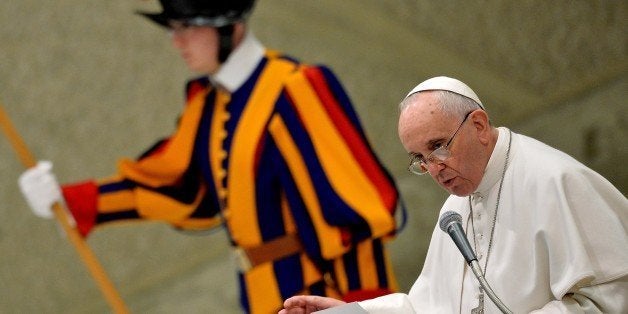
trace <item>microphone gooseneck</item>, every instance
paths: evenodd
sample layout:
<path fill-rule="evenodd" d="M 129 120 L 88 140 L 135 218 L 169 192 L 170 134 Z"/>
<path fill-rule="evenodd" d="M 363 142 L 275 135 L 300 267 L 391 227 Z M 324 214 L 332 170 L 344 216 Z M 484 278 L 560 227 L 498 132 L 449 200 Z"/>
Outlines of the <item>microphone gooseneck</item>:
<path fill-rule="evenodd" d="M 488 283 L 478 262 L 474 252 L 469 243 L 463 228 L 462 227 L 462 219 L 461 215 L 453 211 L 447 211 L 440 216 L 439 223 L 440 228 L 450 236 L 471 268 L 474 274 L 478 280 L 482 288 L 493 302 L 503 313 L 512 314 L 512 312 L 499 298 L 494 292 Z"/>

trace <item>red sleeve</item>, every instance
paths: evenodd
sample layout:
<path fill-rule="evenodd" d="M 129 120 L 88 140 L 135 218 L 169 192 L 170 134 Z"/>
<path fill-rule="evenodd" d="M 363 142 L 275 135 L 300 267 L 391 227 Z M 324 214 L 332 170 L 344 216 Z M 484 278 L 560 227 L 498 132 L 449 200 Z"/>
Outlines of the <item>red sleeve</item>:
<path fill-rule="evenodd" d="M 86 237 L 96 223 L 97 211 L 98 185 L 93 181 L 86 181 L 78 183 L 65 185 L 62 186 L 62 192 L 69 210 L 76 221 L 78 230 L 82 236 Z"/>

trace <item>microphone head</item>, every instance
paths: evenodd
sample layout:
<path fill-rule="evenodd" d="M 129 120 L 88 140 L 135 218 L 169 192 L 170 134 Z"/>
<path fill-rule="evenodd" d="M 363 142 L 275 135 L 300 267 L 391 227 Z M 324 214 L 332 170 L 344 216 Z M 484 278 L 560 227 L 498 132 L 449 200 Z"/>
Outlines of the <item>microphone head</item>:
<path fill-rule="evenodd" d="M 462 222 L 462 218 L 460 214 L 454 211 L 448 211 L 444 213 L 440 217 L 439 221 L 439 225 L 442 231 L 447 232 L 449 231 L 447 230 L 451 223 L 455 223 L 456 222 L 461 224 Z"/>

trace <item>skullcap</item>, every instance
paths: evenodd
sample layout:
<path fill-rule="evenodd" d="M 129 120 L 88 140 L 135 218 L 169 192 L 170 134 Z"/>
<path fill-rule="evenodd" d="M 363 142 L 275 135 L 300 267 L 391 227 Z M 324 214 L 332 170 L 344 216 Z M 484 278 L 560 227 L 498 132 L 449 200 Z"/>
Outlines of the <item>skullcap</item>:
<path fill-rule="evenodd" d="M 423 91 L 438 90 L 442 90 L 452 92 L 464 96 L 473 100 L 483 109 L 485 109 L 479 98 L 471 88 L 464 83 L 456 79 L 444 76 L 439 76 L 428 79 L 424 81 L 419 84 L 409 92 L 405 98 L 407 98 L 413 94 Z"/>

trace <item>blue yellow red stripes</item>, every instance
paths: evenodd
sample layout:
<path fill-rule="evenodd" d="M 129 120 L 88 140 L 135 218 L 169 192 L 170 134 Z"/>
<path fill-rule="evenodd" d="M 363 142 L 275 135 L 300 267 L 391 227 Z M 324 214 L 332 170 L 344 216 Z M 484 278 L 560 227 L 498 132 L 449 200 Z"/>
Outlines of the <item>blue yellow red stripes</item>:
<path fill-rule="evenodd" d="M 398 195 L 391 178 L 374 155 L 348 97 L 333 74 L 327 68 L 301 65 L 291 59 L 269 53 L 241 88 L 225 98 L 204 79 L 196 80 L 187 85 L 188 103 L 173 136 L 159 143 L 137 161 L 122 161 L 120 176 L 99 185 L 93 209 L 98 211 L 94 222 L 101 223 L 125 219 L 154 219 L 166 221 L 177 227 L 198 228 L 215 225 L 222 211 L 232 243 L 242 247 L 256 246 L 283 235 L 298 233 L 304 251 L 276 261 L 271 261 L 239 274 L 241 289 L 241 304 L 246 312 L 265 313 L 277 311 L 285 298 L 298 293 L 359 297 L 394 290 L 394 280 L 380 236 L 390 235 L 395 229 L 393 215 Z M 227 200 L 221 204 L 223 194 Z"/>
<path fill-rule="evenodd" d="M 319 96 L 324 107 L 327 111 L 333 123 L 343 137 L 354 156 L 358 156 L 357 161 L 362 167 L 364 172 L 369 174 L 369 178 L 377 187 L 379 194 L 387 208 L 394 209 L 398 195 L 394 186 L 390 186 L 390 179 L 377 159 L 376 155 L 372 154 L 372 150 L 366 141 L 363 141 L 366 137 L 357 116 L 350 104 L 350 100 L 341 87 L 339 83 L 327 68 L 323 67 L 312 67 L 304 70 L 305 75 L 308 80 Z"/>

